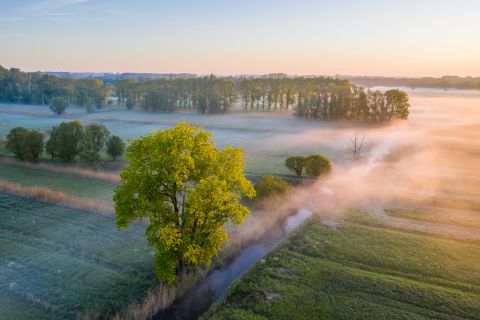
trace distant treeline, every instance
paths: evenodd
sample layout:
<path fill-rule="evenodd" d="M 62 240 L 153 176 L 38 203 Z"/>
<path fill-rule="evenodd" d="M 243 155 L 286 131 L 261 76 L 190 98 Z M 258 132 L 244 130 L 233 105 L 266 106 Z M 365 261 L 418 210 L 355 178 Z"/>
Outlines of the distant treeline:
<path fill-rule="evenodd" d="M 414 88 L 421 88 L 419 87 L 428 88 L 453 89 L 475 89 L 480 90 L 480 77 L 469 77 L 447 76 L 436 78 L 432 77 L 414 78 L 405 78 L 383 77 L 352 76 L 351 76 L 344 77 L 355 84 L 368 87 L 379 86 L 387 86 L 398 87 L 400 86 Z"/>
<path fill-rule="evenodd" d="M 59 97 L 70 103 L 76 104 L 88 108 L 95 107 L 99 108 L 107 103 L 110 91 L 114 89 L 111 85 L 106 84 L 101 80 L 92 78 L 84 79 L 65 78 L 46 74 L 41 72 L 27 73 L 15 68 L 7 69 L 0 66 L 0 102 L 32 104 L 50 104 L 54 97 Z"/>
<path fill-rule="evenodd" d="M 119 104 L 125 104 L 127 108 L 140 107 L 148 111 L 170 112 L 181 109 L 185 109 L 196 110 L 201 113 L 222 113 L 228 111 L 237 102 L 237 93 L 236 82 L 231 78 L 217 78 L 211 75 L 210 77 L 192 78 L 154 79 L 143 81 L 132 79 L 119 80 L 114 83 L 118 98 Z"/>
<path fill-rule="evenodd" d="M 189 109 L 204 113 L 220 113 L 228 111 L 238 100 L 246 111 L 263 111 L 261 112 L 288 110 L 294 111 L 298 117 L 314 119 L 337 120 L 381 121 L 408 117 L 409 104 L 407 94 L 398 90 L 390 90 L 384 93 L 377 91 L 367 91 L 353 85 L 347 80 L 320 77 L 312 78 L 219 78 L 211 77 L 180 79 L 154 79 L 141 82 L 134 79 L 120 80 L 115 83 L 119 102 L 130 108 L 137 106 L 149 111 L 169 112 L 181 109 Z"/>
<path fill-rule="evenodd" d="M 142 80 L 134 79 L 119 79 L 108 85 L 99 79 L 90 78 L 84 79 L 64 78 L 42 73 L 26 73 L 16 69 L 8 70 L 0 66 L 0 101 L 14 103 L 41 104 L 50 104 L 54 98 L 61 98 L 68 102 L 89 108 L 95 106 L 99 108 L 114 100 L 109 97 L 117 96 L 117 103 L 131 109 L 135 107 L 154 112 L 171 112 L 181 110 L 189 110 L 210 114 L 226 112 L 238 104 L 246 111 L 292 111 L 300 118 L 336 120 L 381 121 L 407 117 L 409 106 L 408 97 L 404 92 L 397 90 L 390 90 L 384 93 L 377 91 L 366 91 L 352 84 L 347 80 L 322 77 L 294 78 L 276 75 L 258 78 L 246 77 L 235 78 L 231 77 L 210 77 L 167 78 Z"/>
<path fill-rule="evenodd" d="M 353 85 L 347 80 L 318 77 L 313 78 L 266 78 L 246 79 L 240 82 L 240 95 L 245 109 L 267 111 L 282 109 L 292 109 L 298 117 L 311 119 L 338 120 L 379 121 L 408 118 L 409 108 L 408 95 L 404 92 L 394 89 L 383 93 L 379 91 L 366 91 L 362 88 Z"/>

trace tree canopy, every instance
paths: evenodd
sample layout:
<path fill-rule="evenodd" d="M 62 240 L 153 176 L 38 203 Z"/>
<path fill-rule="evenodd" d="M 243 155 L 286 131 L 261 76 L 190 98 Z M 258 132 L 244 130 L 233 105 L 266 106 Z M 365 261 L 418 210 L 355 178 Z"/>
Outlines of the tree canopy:
<path fill-rule="evenodd" d="M 113 135 L 107 140 L 106 144 L 107 150 L 107 154 L 111 156 L 113 161 L 114 160 L 119 156 L 123 155 L 125 148 L 125 144 L 121 138 L 119 136 Z"/>
<path fill-rule="evenodd" d="M 78 121 L 72 121 L 70 122 L 62 122 L 58 127 L 54 127 L 50 133 L 50 137 L 46 144 L 46 150 L 53 158 L 56 157 L 65 162 L 73 161 L 80 153 L 82 149 L 84 134 L 83 125 Z"/>
<path fill-rule="evenodd" d="M 77 79 L 64 77 L 60 77 L 40 72 L 23 72 L 16 68 L 7 69 L 0 66 L 0 101 L 12 103 L 41 104 L 50 105 L 55 98 L 60 98 L 67 103 L 72 103 L 86 107 L 93 106 L 100 107 L 106 104 L 108 99 L 109 92 L 113 87 L 99 79 L 88 78 L 84 79 Z"/>
<path fill-rule="evenodd" d="M 314 177 L 317 177 L 321 175 L 327 174 L 331 172 L 332 168 L 331 162 L 326 158 L 324 156 L 317 154 L 315 154 L 308 157 L 307 156 L 305 169 L 307 174 Z"/>
<path fill-rule="evenodd" d="M 63 114 L 68 106 L 68 103 L 63 99 L 59 97 L 55 97 L 54 99 L 53 97 L 51 104 L 50 103 L 50 108 L 55 114 L 59 115 Z"/>
<path fill-rule="evenodd" d="M 44 136 L 41 132 L 34 130 L 29 130 L 25 128 L 21 127 L 12 128 L 7 136 L 7 144 L 6 146 L 9 151 L 13 153 L 15 157 L 23 161 L 27 161 L 36 162 L 43 151 L 44 145 Z"/>
<path fill-rule="evenodd" d="M 100 160 L 100 153 L 104 146 L 110 134 L 108 130 L 104 125 L 100 124 L 91 123 L 85 127 L 84 132 L 84 136 L 82 146 L 82 151 L 80 155 L 82 159 L 90 163 L 96 162 Z"/>
<path fill-rule="evenodd" d="M 176 281 L 178 273 L 196 265 L 208 265 L 227 239 L 227 232 L 224 228 L 226 223 L 240 224 L 249 213 L 248 209 L 240 203 L 242 195 L 251 198 L 256 194 L 254 188 L 244 175 L 244 163 L 242 151 L 229 146 L 219 150 L 211 139 L 212 134 L 185 122 L 179 122 L 175 128 L 151 133 L 132 142 L 126 150 L 127 165 L 121 173 L 121 185 L 115 190 L 114 199 L 118 228 L 126 228 L 133 219 L 149 218 L 146 233 L 149 244 L 156 248 L 155 269 L 159 279 L 170 284 Z"/>

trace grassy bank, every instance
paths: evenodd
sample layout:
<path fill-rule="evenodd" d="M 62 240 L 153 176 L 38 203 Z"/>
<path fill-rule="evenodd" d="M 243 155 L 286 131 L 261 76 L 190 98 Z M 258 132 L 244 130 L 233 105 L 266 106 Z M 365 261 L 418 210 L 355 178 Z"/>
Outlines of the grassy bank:
<path fill-rule="evenodd" d="M 225 298 L 206 315 L 206 319 L 404 319 L 465 319 L 480 319 L 480 249 L 477 243 L 442 239 L 426 235 L 406 233 L 401 231 L 348 223 L 335 230 L 321 225 L 319 221 L 314 220 L 293 235 L 277 249 L 256 265 L 231 288 Z"/>

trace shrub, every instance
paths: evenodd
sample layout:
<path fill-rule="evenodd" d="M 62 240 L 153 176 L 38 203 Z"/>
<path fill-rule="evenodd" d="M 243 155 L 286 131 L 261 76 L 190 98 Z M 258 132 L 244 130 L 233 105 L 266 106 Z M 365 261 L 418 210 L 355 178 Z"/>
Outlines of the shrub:
<path fill-rule="evenodd" d="M 272 176 L 265 176 L 258 180 L 254 187 L 256 191 L 257 197 L 258 199 L 262 199 L 283 194 L 289 189 L 289 184 L 282 179 L 278 177 Z"/>

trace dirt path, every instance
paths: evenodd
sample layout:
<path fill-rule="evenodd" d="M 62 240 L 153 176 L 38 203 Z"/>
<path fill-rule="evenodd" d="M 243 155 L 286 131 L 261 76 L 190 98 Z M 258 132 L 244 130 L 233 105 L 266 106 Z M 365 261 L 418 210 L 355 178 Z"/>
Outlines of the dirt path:
<path fill-rule="evenodd" d="M 436 223 L 412 219 L 391 216 L 384 210 L 389 209 L 384 206 L 373 206 L 367 209 L 367 211 L 370 215 L 383 222 L 387 223 L 396 227 L 423 232 L 436 233 L 434 234 L 446 235 L 477 240 L 480 240 L 480 229 Z"/>

